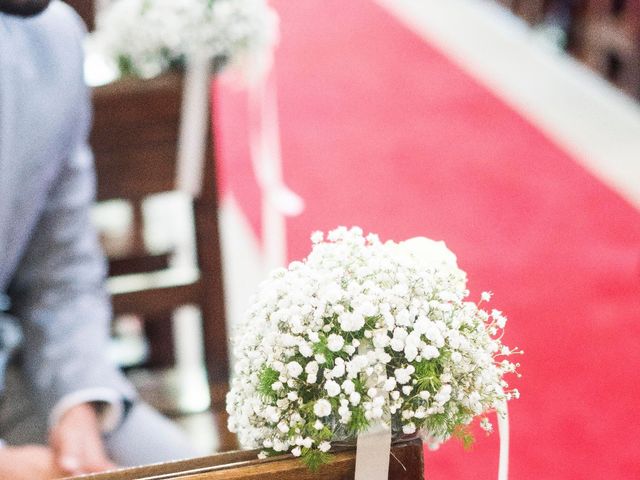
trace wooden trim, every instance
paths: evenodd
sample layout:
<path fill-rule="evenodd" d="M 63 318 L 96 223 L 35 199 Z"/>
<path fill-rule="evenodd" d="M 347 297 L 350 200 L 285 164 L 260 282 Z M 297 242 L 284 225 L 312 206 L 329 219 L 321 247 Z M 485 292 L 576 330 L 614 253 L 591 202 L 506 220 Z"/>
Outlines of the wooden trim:
<path fill-rule="evenodd" d="M 355 447 L 336 449 L 331 462 L 313 473 L 297 458 L 287 455 L 261 460 L 256 459 L 257 450 L 231 452 L 192 460 L 142 467 L 102 474 L 81 477 L 87 480 L 166 480 L 174 479 L 195 480 L 251 479 L 304 480 L 318 479 L 325 480 L 349 479 L 354 477 L 355 467 Z M 392 480 L 422 480 L 424 475 L 423 447 L 421 440 L 417 439 L 396 444 L 392 448 L 388 478 Z"/>
<path fill-rule="evenodd" d="M 142 315 L 149 314 L 158 314 L 175 309 L 179 306 L 194 304 L 199 305 L 201 288 L 199 282 L 188 284 L 146 289 L 133 292 L 125 292 L 112 295 L 113 310 L 116 315 L 134 313 Z"/>

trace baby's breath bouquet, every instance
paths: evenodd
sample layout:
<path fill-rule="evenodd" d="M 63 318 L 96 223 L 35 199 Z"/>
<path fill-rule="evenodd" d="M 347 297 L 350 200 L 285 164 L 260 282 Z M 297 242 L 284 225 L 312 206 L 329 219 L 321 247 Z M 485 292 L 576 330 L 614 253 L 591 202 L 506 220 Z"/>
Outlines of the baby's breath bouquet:
<path fill-rule="evenodd" d="M 89 51 L 111 59 L 123 74 L 133 74 L 144 77 L 152 77 L 175 65 L 183 64 L 191 57 L 233 60 L 255 51 L 268 52 L 277 39 L 277 14 L 268 5 L 266 0 L 113 0 L 98 14 L 96 31 L 89 40 Z"/>
<path fill-rule="evenodd" d="M 327 461 L 332 443 L 353 440 L 375 423 L 387 425 L 396 436 L 420 434 L 434 446 L 454 436 L 470 441 L 469 424 L 475 416 L 482 416 L 480 424 L 488 432 L 493 428 L 486 415 L 489 411 L 500 411 L 505 401 L 518 396 L 517 390 L 508 390 L 503 376 L 518 366 L 505 358 L 516 352 L 500 343 L 506 319 L 499 310 L 486 311 L 479 306 L 490 299 L 490 293 L 483 293 L 478 304 L 467 300 L 466 274 L 457 267 L 455 255 L 442 243 L 423 238 L 382 243 L 376 235 L 363 236 L 362 229 L 341 227 L 324 236 L 320 231 L 312 234 L 313 250 L 305 260 L 274 271 L 261 287 L 235 342 L 235 374 L 227 401 L 230 431 L 237 433 L 242 445 L 261 449 L 261 456 L 290 452 L 314 468 Z"/>

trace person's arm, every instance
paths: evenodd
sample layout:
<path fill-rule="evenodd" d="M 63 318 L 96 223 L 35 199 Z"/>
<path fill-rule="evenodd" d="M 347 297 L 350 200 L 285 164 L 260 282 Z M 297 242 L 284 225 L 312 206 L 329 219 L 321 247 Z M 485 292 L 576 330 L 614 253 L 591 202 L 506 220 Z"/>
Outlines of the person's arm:
<path fill-rule="evenodd" d="M 66 473 L 56 466 L 52 452 L 49 448 L 43 446 L 31 445 L 16 447 L 0 446 L 0 479 L 23 480 L 47 480 L 65 477 Z"/>
<path fill-rule="evenodd" d="M 111 317 L 110 299 L 105 289 L 106 264 L 90 219 L 90 210 L 94 196 L 95 182 L 92 156 L 87 144 L 90 121 L 89 95 L 82 78 L 82 59 L 81 42 L 83 33 L 79 21 L 66 14 L 63 20 L 73 20 L 63 27 L 77 32 L 76 41 L 67 45 L 66 54 L 76 63 L 68 62 L 62 68 L 71 68 L 76 74 L 77 83 L 67 86 L 74 94 L 74 103 L 68 109 L 74 120 L 75 129 L 66 155 L 49 190 L 46 203 L 13 279 L 9 291 L 13 303 L 12 310 L 23 326 L 25 371 L 44 410 L 50 412 L 65 399 L 84 391 L 111 391 L 124 403 L 134 399 L 134 390 L 107 356 Z M 76 418 L 70 411 L 86 410 L 80 405 L 69 406 L 52 427 L 52 444 L 59 458 L 64 458 L 63 449 L 74 443 L 54 439 L 78 437 L 73 434 L 60 433 L 60 426 L 74 428 L 82 425 L 78 422 L 65 420 Z M 86 437 L 100 439 L 99 422 L 87 422 Z"/>
<path fill-rule="evenodd" d="M 34 387 L 45 411 L 50 412 L 65 398 L 71 397 L 81 391 L 111 391 L 120 396 L 121 402 L 130 401 L 134 396 L 133 389 L 107 357 L 111 317 L 110 301 L 105 289 L 105 262 L 89 217 L 94 188 L 92 158 L 89 150 L 83 141 L 72 151 L 50 193 L 47 203 L 11 287 L 11 296 L 14 302 L 13 311 L 22 323 L 24 331 L 24 359 L 27 376 Z M 81 435 L 61 433 L 57 423 L 52 429 L 52 444 L 63 463 L 68 456 L 65 451 L 73 450 L 73 438 L 82 442 Z M 94 439 L 100 436 L 87 431 L 84 435 Z M 82 426 L 77 422 L 71 422 L 73 426 Z M 83 460 L 78 458 L 77 463 L 83 464 Z"/>

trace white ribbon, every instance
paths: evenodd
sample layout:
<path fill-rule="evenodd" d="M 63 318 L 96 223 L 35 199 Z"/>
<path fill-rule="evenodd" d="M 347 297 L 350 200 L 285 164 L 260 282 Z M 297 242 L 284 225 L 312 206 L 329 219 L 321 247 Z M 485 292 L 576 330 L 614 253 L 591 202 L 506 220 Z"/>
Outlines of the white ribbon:
<path fill-rule="evenodd" d="M 257 52 L 247 58 L 245 76 L 249 97 L 249 136 L 252 167 L 261 193 L 262 203 L 262 226 L 264 246 L 265 267 L 269 270 L 284 265 L 286 261 L 286 228 L 285 217 L 298 216 L 304 209 L 304 200 L 287 186 L 283 181 L 275 78 L 271 68 L 265 65 L 265 52 Z M 176 188 L 195 197 L 201 193 L 204 166 L 205 158 L 209 110 L 210 60 L 203 58 L 191 58 L 187 65 L 184 84 L 176 170 Z"/>
<path fill-rule="evenodd" d="M 194 197 L 198 196 L 201 192 L 205 161 L 213 161 L 213 159 L 205 159 L 207 135 L 207 128 L 210 128 L 209 116 L 211 65 L 211 61 L 205 57 L 200 58 L 192 58 L 187 62 L 182 97 L 181 119 L 179 133 L 176 169 L 176 188 Z"/>
<path fill-rule="evenodd" d="M 287 187 L 283 180 L 276 89 L 274 74 L 265 73 L 249 85 L 249 106 L 251 158 L 255 176 L 261 191 L 262 201 L 262 227 L 266 268 L 270 269 L 284 265 L 286 261 L 286 228 L 285 217 L 298 216 L 304 209 L 304 202 L 302 198 Z"/>
<path fill-rule="evenodd" d="M 387 479 L 391 446 L 391 430 L 382 424 L 378 424 L 359 436 L 357 440 L 356 461 L 355 480 L 382 480 Z M 509 456 L 509 423 L 507 401 L 505 400 L 497 413 L 497 418 L 499 441 L 499 459 L 498 480 L 508 480 Z"/>
<path fill-rule="evenodd" d="M 374 423 L 364 432 L 357 436 L 356 451 L 356 463 L 354 480 L 386 480 L 388 477 L 392 435 L 390 414 L 386 414 L 386 418 L 381 419 Z M 368 376 L 366 383 L 367 388 L 375 388 L 383 384 L 387 378 L 386 372 L 384 371 L 379 374 Z M 360 344 L 358 351 L 359 355 L 366 355 L 371 351 L 371 347 Z M 388 398 L 388 393 L 384 391 L 384 396 Z"/>
<path fill-rule="evenodd" d="M 500 411 L 497 412 L 497 418 L 499 438 L 499 461 L 498 480 L 508 480 L 509 454 L 509 423 L 507 401 L 505 400 Z"/>
<path fill-rule="evenodd" d="M 392 437 L 390 427 L 380 423 L 358 436 L 356 450 L 356 463 L 354 480 L 386 480 L 388 476 Z"/>

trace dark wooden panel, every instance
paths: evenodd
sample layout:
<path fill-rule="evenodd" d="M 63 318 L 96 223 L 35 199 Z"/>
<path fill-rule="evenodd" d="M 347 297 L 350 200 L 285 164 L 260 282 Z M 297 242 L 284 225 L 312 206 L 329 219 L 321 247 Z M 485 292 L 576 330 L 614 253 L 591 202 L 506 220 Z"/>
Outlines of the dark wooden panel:
<path fill-rule="evenodd" d="M 175 146 L 165 144 L 134 149 L 126 150 L 126 158 L 118 156 L 104 155 L 99 152 L 95 153 L 96 172 L 98 177 L 97 192 L 97 199 L 101 201 L 118 198 L 141 198 L 151 194 L 173 190 L 175 186 L 175 173 L 176 169 L 175 156 Z"/>
<path fill-rule="evenodd" d="M 182 96 L 182 77 L 177 74 L 169 74 L 150 80 L 128 78 L 95 89 L 93 94 L 94 106 L 94 123 L 91 136 L 91 144 L 94 151 L 98 182 L 97 195 L 99 201 L 116 198 L 141 198 L 150 194 L 172 190 L 175 186 L 176 158 Z"/>
<path fill-rule="evenodd" d="M 154 255 L 145 253 L 129 253 L 120 257 L 114 256 L 110 256 L 109 261 L 109 276 L 115 276 L 142 273 L 146 273 L 168 269 L 170 254 L 166 253 Z"/>
<path fill-rule="evenodd" d="M 634 97 L 640 98 L 640 2 L 628 0 L 624 1 L 610 0 L 587 0 L 580 11 L 575 30 L 575 41 L 572 48 L 573 53 L 588 66 Z"/>
<path fill-rule="evenodd" d="M 176 145 L 178 138 L 178 126 L 179 120 L 177 117 L 160 123 L 157 119 L 130 123 L 121 122 L 117 123 L 115 122 L 99 124 L 95 128 L 95 132 L 91 140 L 93 150 L 102 154 L 119 153 L 127 149 L 134 149 L 144 145 L 167 144 L 171 144 Z M 99 116 L 106 116 L 106 113 L 100 113 Z"/>
<path fill-rule="evenodd" d="M 191 304 L 198 304 L 200 300 L 200 284 L 197 282 L 192 284 L 161 287 L 129 292 L 117 293 L 112 296 L 113 310 L 116 315 L 133 313 L 142 315 L 151 314 L 158 314 L 175 309 L 179 306 Z"/>
<path fill-rule="evenodd" d="M 63 0 L 67 3 L 73 7 L 78 13 L 82 18 L 86 25 L 89 30 L 93 30 L 95 26 L 95 0 Z"/>

